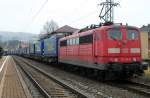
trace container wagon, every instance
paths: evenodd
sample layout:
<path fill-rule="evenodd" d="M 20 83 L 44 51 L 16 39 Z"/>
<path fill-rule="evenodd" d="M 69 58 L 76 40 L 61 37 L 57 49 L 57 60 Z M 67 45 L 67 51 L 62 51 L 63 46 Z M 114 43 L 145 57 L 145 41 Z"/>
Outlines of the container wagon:
<path fill-rule="evenodd" d="M 62 37 L 64 36 L 62 35 L 55 35 L 51 36 L 47 38 L 43 39 L 44 44 L 43 55 L 44 58 L 42 59 L 47 62 L 57 62 L 58 58 L 58 48 L 59 44 L 58 46 L 59 42 L 58 44 L 59 41 L 58 40 Z"/>

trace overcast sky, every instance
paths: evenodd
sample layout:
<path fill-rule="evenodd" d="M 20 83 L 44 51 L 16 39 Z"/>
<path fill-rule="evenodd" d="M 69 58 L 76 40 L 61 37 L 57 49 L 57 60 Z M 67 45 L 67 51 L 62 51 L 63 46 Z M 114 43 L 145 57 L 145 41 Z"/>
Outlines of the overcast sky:
<path fill-rule="evenodd" d="M 67 24 L 73 27 L 80 28 L 84 27 L 91 24 L 98 23 L 100 22 L 99 17 L 100 8 L 98 4 L 106 0 L 48 0 L 48 1 L 40 12 L 40 13 L 36 15 L 40 8 L 46 1 L 47 0 L 0 0 L 0 31 L 5 31 L 22 32 L 26 32 L 38 34 L 42 28 L 46 21 L 50 21 L 52 19 L 56 22 L 58 23 L 59 27 L 60 27 Z M 150 16 L 149 12 L 150 8 L 149 3 L 150 5 L 150 0 L 113 0 L 116 2 L 120 3 L 120 6 L 116 7 L 115 10 L 115 22 L 120 23 L 122 23 L 136 26 L 140 27 L 149 23 L 150 23 Z"/>

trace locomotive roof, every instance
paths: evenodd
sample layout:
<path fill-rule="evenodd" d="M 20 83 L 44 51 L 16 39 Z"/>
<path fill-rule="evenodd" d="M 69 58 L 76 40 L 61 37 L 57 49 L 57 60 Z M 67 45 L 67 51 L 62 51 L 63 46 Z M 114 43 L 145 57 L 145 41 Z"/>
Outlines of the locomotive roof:
<path fill-rule="evenodd" d="M 113 24 L 115 25 L 102 26 L 98 28 L 92 29 L 90 29 L 86 31 L 80 32 L 80 30 L 77 32 L 73 33 L 73 35 L 67 36 L 60 39 L 61 40 L 66 40 L 64 39 L 75 37 L 80 35 L 78 34 L 82 35 L 84 35 L 87 34 L 85 35 L 91 34 L 93 30 L 99 30 L 112 28 L 119 29 L 121 27 L 125 27 L 127 29 L 135 29 L 140 30 L 138 28 L 134 26 L 122 25 L 117 25 Z M 85 32 L 87 33 L 84 33 Z"/>
<path fill-rule="evenodd" d="M 122 25 L 113 25 L 109 26 L 102 26 L 105 28 L 114 28 L 118 29 L 116 28 L 120 29 L 120 27 L 123 27 L 127 29 L 138 29 L 138 28 L 134 26 Z"/>

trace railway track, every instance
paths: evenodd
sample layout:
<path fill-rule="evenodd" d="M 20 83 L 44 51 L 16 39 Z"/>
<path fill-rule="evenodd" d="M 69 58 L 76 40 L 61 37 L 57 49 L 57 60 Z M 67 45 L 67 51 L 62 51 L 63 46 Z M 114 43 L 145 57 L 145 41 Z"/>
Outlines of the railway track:
<path fill-rule="evenodd" d="M 46 97 L 37 87 L 27 75 L 21 68 L 21 67 L 17 65 L 16 68 L 17 66 L 17 68 L 20 73 L 20 74 L 24 81 L 32 97 L 30 98 L 46 98 Z M 16 62 L 16 64 L 17 64 L 17 63 Z"/>
<path fill-rule="evenodd" d="M 114 83 L 110 82 L 112 83 L 105 82 L 107 83 L 102 83 L 100 82 L 97 84 L 98 83 L 90 85 L 92 82 L 89 84 L 88 82 L 90 81 L 87 81 L 87 85 L 89 85 L 84 87 L 90 89 L 91 89 L 92 93 L 94 89 L 95 90 L 99 90 L 97 89 L 101 90 L 98 88 L 101 88 L 105 91 L 101 93 L 96 91 L 93 92 L 97 92 L 98 96 L 99 94 L 103 97 L 95 97 L 98 98 L 118 98 L 118 97 L 120 98 L 138 98 L 136 97 L 141 98 L 149 98 L 149 94 L 145 94 L 147 90 L 143 88 L 143 91 L 139 90 L 140 88 L 141 87 L 136 88 L 138 87 L 134 87 L 136 86 L 132 84 L 134 83 L 128 83 L 120 84 Z M 47 66 L 47 67 L 43 65 L 39 63 L 40 64 L 36 63 L 35 63 L 29 60 L 24 59 L 19 57 L 20 58 L 22 62 L 26 62 L 26 64 L 32 67 L 33 67 L 36 65 L 37 65 L 36 67 L 38 67 L 40 71 L 40 69 L 41 69 L 46 72 L 48 73 L 46 74 L 50 73 L 51 73 L 51 72 L 47 72 L 50 71 L 51 71 L 55 70 L 52 68 L 53 70 L 49 69 L 50 68 L 47 68 L 51 66 Z M 114 90 L 115 88 L 117 93 L 109 94 L 113 91 L 110 90 Z M 65 78 L 71 82 L 71 81 L 75 81 L 77 80 L 71 79 L 72 80 Z M 79 83 L 80 86 L 84 86 L 85 85 L 81 83 L 81 81 Z M 100 85 L 105 85 L 101 87 Z M 56 71 L 54 71 L 56 73 L 58 72 Z M 90 86 L 94 85 L 93 86 L 93 87 Z M 120 95 L 122 97 L 119 97 Z M 88 98 L 93 98 L 91 97 L 90 97 Z M 64 74 L 63 72 L 62 75 Z M 41 67 L 39 66 L 41 65 Z M 60 73 L 62 72 L 60 72 L 58 71 Z M 52 73 L 53 74 L 54 74 L 53 72 Z M 66 80 L 65 82 L 67 82 Z M 117 97 L 115 96 L 119 96 Z M 84 83 L 83 81 L 85 80 L 82 81 Z M 98 86 L 95 86 L 96 85 Z M 105 93 L 106 92 L 108 93 Z M 134 97 L 131 97 L 132 96 Z M 139 96 L 141 97 L 138 97 Z"/>
<path fill-rule="evenodd" d="M 43 95 L 46 98 L 59 98 L 57 97 L 62 98 L 94 98 L 94 96 L 88 94 L 78 89 L 74 88 L 70 85 L 68 85 L 62 81 L 53 76 L 51 76 L 47 73 L 42 71 L 38 68 L 34 66 L 28 62 L 27 62 L 24 60 L 19 58 L 15 58 L 16 63 L 17 63 L 24 72 L 33 82 Z M 49 88 L 47 86 L 47 88 L 45 87 L 44 89 L 43 85 L 39 84 L 41 83 L 38 83 L 42 81 L 37 81 L 37 79 L 35 79 L 35 76 L 40 76 L 39 75 L 39 74 L 43 75 L 45 77 L 50 79 L 54 82 L 56 82 L 51 84 L 56 87 L 51 87 L 51 90 L 45 90 Z M 69 95 L 64 93 L 67 91 L 69 91 L 69 94 L 70 92 L 72 97 L 68 97 L 65 95 Z M 103 96 L 102 98 L 108 98 L 107 96 Z M 57 88 L 57 85 L 59 85 L 59 87 L 62 86 L 61 88 Z M 33 70 L 36 71 L 33 75 L 33 72 L 32 74 Z M 32 72 L 31 71 L 29 73 L 29 69 L 30 70 L 32 69 Z M 25 66 L 27 67 L 28 64 L 28 68 L 24 68 L 26 67 Z M 62 88 L 62 87 L 66 89 L 65 90 L 63 89 Z M 38 78 L 40 77 L 37 77 Z"/>
<path fill-rule="evenodd" d="M 122 83 L 118 83 L 114 82 L 116 83 L 112 82 L 107 82 L 108 85 L 114 86 L 119 88 L 126 89 L 127 90 L 135 93 L 138 94 L 145 96 L 149 98 L 150 96 L 150 85 L 149 85 L 142 83 L 135 82 L 131 81 L 127 81 Z"/>
<path fill-rule="evenodd" d="M 142 95 L 150 97 L 150 85 L 149 85 L 142 83 L 135 82 L 129 81 L 129 84 L 127 84 L 127 88 L 135 92 L 142 94 Z"/>

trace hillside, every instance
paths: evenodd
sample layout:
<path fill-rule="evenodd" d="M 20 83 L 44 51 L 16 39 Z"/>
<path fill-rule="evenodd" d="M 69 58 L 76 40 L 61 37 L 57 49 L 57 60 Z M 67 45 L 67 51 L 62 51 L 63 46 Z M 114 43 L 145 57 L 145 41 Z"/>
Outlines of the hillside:
<path fill-rule="evenodd" d="M 33 42 L 33 40 L 36 40 L 38 36 L 39 35 L 29 33 L 19 32 L 4 32 L 0 31 L 0 46 L 4 47 L 2 48 L 7 50 L 10 49 L 15 49 L 19 47 L 21 41 L 22 42 L 28 42 L 26 43 L 30 42 L 28 41 Z"/>
<path fill-rule="evenodd" d="M 29 33 L 19 32 L 10 32 L 0 31 L 0 40 L 3 41 L 15 40 L 24 41 L 31 41 L 35 39 L 36 38 L 38 37 L 36 36 L 38 35 Z"/>

